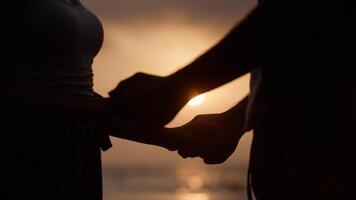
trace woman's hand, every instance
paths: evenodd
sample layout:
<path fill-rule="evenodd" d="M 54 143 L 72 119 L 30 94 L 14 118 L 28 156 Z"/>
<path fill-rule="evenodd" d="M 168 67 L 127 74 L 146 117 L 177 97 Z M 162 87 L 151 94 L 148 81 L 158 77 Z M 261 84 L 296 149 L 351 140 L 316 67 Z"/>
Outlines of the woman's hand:
<path fill-rule="evenodd" d="M 189 132 L 177 131 L 174 129 L 165 128 L 155 129 L 150 129 L 136 123 L 128 123 L 117 118 L 117 119 L 111 121 L 108 126 L 108 131 L 110 135 L 115 137 L 145 144 L 153 145 L 162 147 L 167 149 L 171 151 L 175 151 L 179 149 L 190 149 L 194 146 L 195 151 L 201 153 L 205 152 L 209 149 L 209 145 L 204 141 L 200 138 L 194 135 Z"/>
<path fill-rule="evenodd" d="M 111 125 L 110 134 L 113 136 L 141 143 L 160 146 L 172 151 L 177 150 L 180 155 L 184 158 L 191 157 L 199 157 L 203 158 L 204 162 L 208 164 L 220 164 L 227 160 L 235 150 L 240 139 L 244 133 L 243 128 L 243 122 L 230 123 L 224 119 L 225 114 L 213 114 L 209 115 L 200 115 L 184 126 L 175 128 L 163 128 L 154 130 L 145 128 L 145 127 L 138 124 L 125 124 L 119 120 L 112 121 Z M 116 125 L 120 123 L 120 127 Z"/>
<path fill-rule="evenodd" d="M 112 120 L 108 127 L 109 127 L 109 132 L 112 136 L 121 138 L 142 143 L 160 146 L 168 149 L 172 151 L 177 150 L 182 157 L 199 157 L 203 158 L 205 163 L 210 164 L 216 164 L 221 163 L 228 159 L 230 155 L 234 152 L 239 141 L 243 134 L 244 134 L 245 116 L 246 107 L 248 99 L 246 98 L 231 109 L 223 113 L 219 114 L 201 115 L 196 117 L 190 122 L 183 126 L 175 128 L 150 128 L 144 125 L 137 123 L 118 119 Z"/>

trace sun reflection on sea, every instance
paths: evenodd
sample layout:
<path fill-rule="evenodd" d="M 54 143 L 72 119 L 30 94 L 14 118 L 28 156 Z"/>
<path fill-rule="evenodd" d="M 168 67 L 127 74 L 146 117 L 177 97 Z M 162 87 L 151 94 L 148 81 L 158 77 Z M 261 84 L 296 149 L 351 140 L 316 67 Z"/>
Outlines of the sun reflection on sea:
<path fill-rule="evenodd" d="M 203 185 L 203 181 L 201 177 L 199 176 L 193 176 L 189 178 L 188 181 L 188 185 L 190 189 L 195 190 L 201 189 Z"/>
<path fill-rule="evenodd" d="M 211 198 L 209 189 L 205 186 L 209 185 L 212 180 L 212 174 L 202 168 L 199 167 L 194 169 L 190 168 L 181 168 L 181 169 L 177 171 L 177 178 L 179 182 L 180 187 L 176 189 L 176 199 L 179 200 L 210 200 Z"/>
<path fill-rule="evenodd" d="M 205 193 L 178 193 L 177 196 L 177 200 L 210 200 L 209 194 Z"/>
<path fill-rule="evenodd" d="M 194 176 L 188 177 L 188 179 L 186 181 L 186 187 L 181 188 L 176 191 L 176 199 L 179 200 L 210 200 L 210 196 L 208 192 L 201 192 L 204 191 L 204 183 L 202 177 L 195 175 Z"/>

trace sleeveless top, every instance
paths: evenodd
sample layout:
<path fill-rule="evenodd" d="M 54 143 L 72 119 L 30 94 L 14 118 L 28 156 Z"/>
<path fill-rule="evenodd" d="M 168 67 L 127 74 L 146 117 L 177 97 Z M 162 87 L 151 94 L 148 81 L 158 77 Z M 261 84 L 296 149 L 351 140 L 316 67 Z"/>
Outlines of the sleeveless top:
<path fill-rule="evenodd" d="M 93 59 L 97 54 L 102 46 L 103 38 L 103 31 L 102 26 L 98 18 L 86 9 L 79 3 L 71 3 L 65 0 L 25 0 L 23 1 L 13 1 L 12 13 L 10 11 L 9 35 L 6 42 L 5 53 L 6 62 L 1 67 L 2 77 L 1 75 L 0 80 L 11 85 L 24 86 L 39 90 L 44 90 L 55 93 L 64 94 L 93 95 L 93 80 L 92 65 Z"/>
<path fill-rule="evenodd" d="M 39 90 L 60 95 L 76 95 L 95 96 L 93 89 L 92 61 L 99 51 L 103 41 L 103 31 L 100 21 L 77 1 L 53 0 L 12 0 L 8 18 L 9 22 L 5 26 L 6 36 L 4 58 L 0 68 L 1 72 L 0 83 L 31 90 Z M 11 112 L 2 114 L 7 116 L 2 122 L 1 132 L 3 132 L 1 156 L 8 164 L 3 166 L 5 170 L 11 177 L 1 179 L 5 186 L 4 191 L 9 193 L 13 199 L 60 200 L 102 200 L 101 148 L 108 148 L 103 145 L 103 138 L 108 141 L 108 137 L 101 132 L 94 122 L 70 122 L 45 119 L 37 113 L 34 117 L 25 116 L 20 112 Z"/>

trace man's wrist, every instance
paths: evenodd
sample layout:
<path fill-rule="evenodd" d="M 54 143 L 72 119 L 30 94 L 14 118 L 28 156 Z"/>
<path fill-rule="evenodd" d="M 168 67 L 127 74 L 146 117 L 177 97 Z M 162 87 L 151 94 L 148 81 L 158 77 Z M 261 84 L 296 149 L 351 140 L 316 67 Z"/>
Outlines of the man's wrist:
<path fill-rule="evenodd" d="M 172 92 L 172 95 L 177 96 L 175 97 L 181 101 L 181 102 L 185 104 L 192 98 L 197 95 L 199 94 L 192 89 L 191 88 L 191 83 L 184 77 L 180 74 L 175 73 L 171 75 L 166 77 L 166 86 L 165 86 L 167 90 Z"/>

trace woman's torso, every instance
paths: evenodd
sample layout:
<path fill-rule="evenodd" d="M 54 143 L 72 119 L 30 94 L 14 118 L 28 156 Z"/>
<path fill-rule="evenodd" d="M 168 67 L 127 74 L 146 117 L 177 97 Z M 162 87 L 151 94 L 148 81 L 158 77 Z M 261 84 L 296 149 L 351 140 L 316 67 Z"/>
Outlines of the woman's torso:
<path fill-rule="evenodd" d="M 6 44 L 6 49 L 5 54 L 6 62 L 1 66 L 2 75 L 0 81 L 11 85 L 22 86 L 61 94 L 63 93 L 83 95 L 93 95 L 93 84 L 92 63 L 94 58 L 100 49 L 103 41 L 103 30 L 101 24 L 97 18 L 80 4 L 75 4 L 65 0 L 27 0 L 23 1 L 14 1 L 10 17 L 9 34 Z"/>
<path fill-rule="evenodd" d="M 12 0 L 10 22 L 7 28 L 8 37 L 5 44 L 5 60 L 0 68 L 1 72 L 0 83 L 16 88 L 45 91 L 60 95 L 80 95 L 93 96 L 92 63 L 102 44 L 103 36 L 102 26 L 97 18 L 82 6 L 78 4 L 71 4 L 64 0 Z M 10 107 L 10 112 L 5 112 L 1 130 L 3 143 L 0 156 L 8 163 L 3 171 L 12 176 L 2 179 L 6 183 L 5 190 L 14 199 L 84 199 L 97 200 L 102 198 L 100 149 L 103 136 L 93 122 L 84 122 L 76 123 L 54 120 L 42 117 L 40 113 L 36 113 L 32 116 L 25 115 L 20 111 L 12 111 Z"/>

